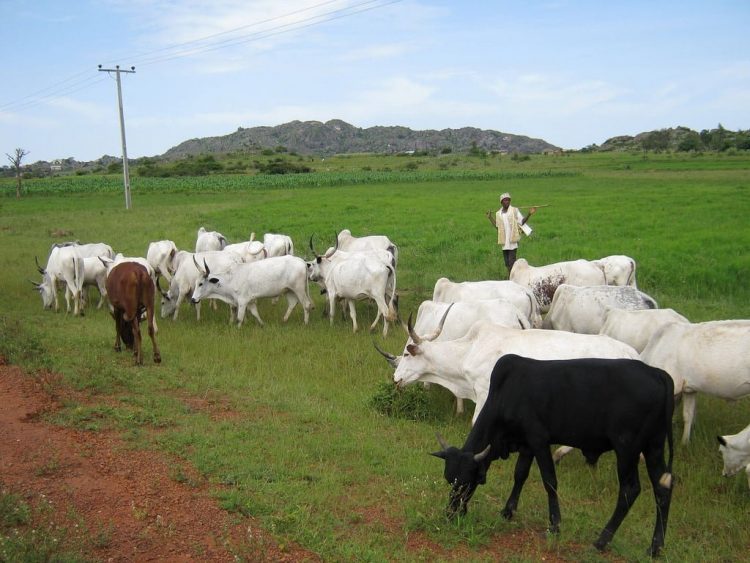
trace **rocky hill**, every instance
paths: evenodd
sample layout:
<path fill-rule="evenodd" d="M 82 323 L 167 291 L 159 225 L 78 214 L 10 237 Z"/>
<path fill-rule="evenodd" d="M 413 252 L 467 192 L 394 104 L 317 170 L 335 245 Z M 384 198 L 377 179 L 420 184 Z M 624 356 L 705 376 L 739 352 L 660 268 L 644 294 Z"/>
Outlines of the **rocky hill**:
<path fill-rule="evenodd" d="M 427 130 L 417 131 L 402 126 L 378 126 L 367 128 L 359 128 L 340 120 L 332 120 L 324 123 L 316 121 L 296 121 L 272 127 L 239 128 L 236 132 L 222 136 L 188 140 L 170 149 L 162 157 L 170 159 L 181 158 L 190 155 L 226 153 L 236 151 L 283 146 L 288 150 L 303 154 L 327 155 L 349 153 L 378 153 L 416 151 L 433 151 L 450 150 L 456 152 L 465 152 L 474 147 L 484 150 L 512 153 L 538 153 L 561 150 L 544 140 L 490 130 L 467 127 L 459 129 Z"/>
<path fill-rule="evenodd" d="M 744 150 L 750 149 L 750 131 L 733 131 L 725 129 L 719 124 L 718 128 L 697 132 L 686 127 L 669 128 L 645 132 L 632 136 L 621 136 L 613 137 L 604 142 L 601 146 L 593 145 L 586 147 L 584 151 L 627 151 L 631 150 L 662 151 L 700 151 L 709 150 L 722 151 L 732 148 Z"/>

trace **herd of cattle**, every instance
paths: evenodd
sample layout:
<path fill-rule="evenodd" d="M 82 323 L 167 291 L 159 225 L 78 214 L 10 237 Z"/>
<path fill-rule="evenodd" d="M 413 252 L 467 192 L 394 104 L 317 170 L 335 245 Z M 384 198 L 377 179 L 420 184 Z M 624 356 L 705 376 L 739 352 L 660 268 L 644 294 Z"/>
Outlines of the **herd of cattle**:
<path fill-rule="evenodd" d="M 682 441 L 688 443 L 695 414 L 696 392 L 731 400 L 750 395 L 750 320 L 693 323 L 672 309 L 659 309 L 655 300 L 637 289 L 635 260 L 617 255 L 593 261 L 579 260 L 534 267 L 522 258 L 515 263 L 507 281 L 453 282 L 444 277 L 436 281 L 432 299 L 421 303 L 414 324 L 410 315 L 407 325 L 408 339 L 400 356 L 377 349 L 394 369 L 394 382 L 400 386 L 418 382 L 439 384 L 455 394 L 460 412 L 465 398 L 475 402 L 471 431 L 462 449 L 450 447 L 440 438 L 441 450 L 435 454 L 445 460 L 445 475 L 452 487 L 448 514 L 462 513 L 492 461 L 518 451 L 514 487 L 502 514 L 511 518 L 533 459 L 537 461 L 549 498 L 550 530 L 558 530 L 560 519 L 554 463 L 575 447 L 593 464 L 604 451 L 615 450 L 620 488 L 616 509 L 595 544 L 601 550 L 608 544 L 639 492 L 638 458 L 644 456 L 657 503 L 657 520 L 650 551 L 655 555 L 663 545 L 671 495 L 672 436 L 671 419 L 675 399 L 682 399 L 684 426 Z M 316 282 L 327 295 L 327 312 L 333 324 L 337 301 L 349 309 L 354 331 L 358 330 L 355 301 L 368 298 L 378 305 L 371 331 L 383 317 L 383 336 L 398 319 L 396 281 L 399 248 L 386 236 L 354 237 L 348 229 L 336 234 L 333 246 L 319 255 L 310 238 L 311 261 L 295 256 L 291 237 L 268 233 L 260 240 L 229 244 L 223 234 L 199 228 L 194 253 L 179 249 L 169 239 L 150 243 L 145 258 L 117 255 L 108 244 L 54 244 L 45 267 L 37 266 L 43 278 L 36 286 L 45 307 L 58 309 L 57 288 L 64 285 L 67 311 L 83 315 L 85 286 L 97 286 L 100 294 L 99 308 L 107 298 L 116 326 L 115 350 L 122 341 L 133 350 L 137 364 L 142 362 L 139 322 L 146 318 L 156 363 L 162 360 L 156 343 L 155 294 L 161 293 L 161 317 L 177 319 L 181 303 L 190 299 L 200 320 L 200 304 L 204 298 L 228 302 L 233 320 L 242 325 L 247 307 L 260 325 L 257 299 L 287 297 L 286 321 L 299 302 L 307 324 L 312 306 L 308 282 Z M 745 469 L 750 485 L 750 425 L 738 434 L 718 437 L 727 477 Z M 552 455 L 548 445 L 564 444 Z M 668 461 L 664 461 L 665 440 L 669 447 Z"/>

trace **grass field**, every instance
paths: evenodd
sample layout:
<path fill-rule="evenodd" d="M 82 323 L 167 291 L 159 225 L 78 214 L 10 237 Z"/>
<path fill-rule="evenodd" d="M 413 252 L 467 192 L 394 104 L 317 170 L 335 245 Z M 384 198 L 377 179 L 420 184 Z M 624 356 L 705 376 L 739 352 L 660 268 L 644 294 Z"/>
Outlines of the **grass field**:
<path fill-rule="evenodd" d="M 283 305 L 262 304 L 259 312 L 268 325 L 261 329 L 249 318 L 240 330 L 228 325 L 225 306 L 214 312 L 205 307 L 200 323 L 186 304 L 177 322 L 160 318 L 158 337 L 164 364 L 134 368 L 131 356 L 112 352 L 114 332 L 108 313 L 89 309 L 84 319 L 44 310 L 28 279 L 38 280 L 33 256 L 44 262 L 51 243 L 62 240 L 103 241 L 127 255 L 144 255 L 149 241 L 170 238 L 181 248 L 192 249 L 198 227 L 222 231 L 233 243 L 247 239 L 250 233 L 279 232 L 293 236 L 297 255 L 305 255 L 312 234 L 319 249 L 329 246 L 336 231 L 347 227 L 356 235 L 385 233 L 400 245 L 398 283 L 402 316 L 416 309 L 440 276 L 459 281 L 506 277 L 493 230 L 483 213 L 499 207 L 498 194 L 510 190 L 515 205 L 546 204 L 531 220 L 535 233 L 523 241 L 520 252 L 532 265 L 625 253 L 637 259 L 639 288 L 694 321 L 750 317 L 750 228 L 750 155 L 635 154 L 545 155 L 519 162 L 509 158 L 421 157 L 416 170 L 399 169 L 405 157 L 336 156 L 310 174 L 277 177 L 223 176 L 177 179 L 133 179 L 133 210 L 125 211 L 120 178 L 94 176 L 28 181 L 20 201 L 10 180 L 0 183 L 0 284 L 0 353 L 31 370 L 43 368 L 63 373 L 65 383 L 90 395 L 86 405 L 70 404 L 56 418 L 59 423 L 87 429 L 117 428 L 136 447 L 164 450 L 188 460 L 217 487 L 219 500 L 229 510 L 257 517 L 277 538 L 294 541 L 328 560 L 431 560 L 431 553 L 407 548 L 407 537 L 417 533 L 444 547 L 463 546 L 474 560 L 503 558 L 485 550 L 495 538 L 516 530 L 542 534 L 547 524 L 547 499 L 534 468 L 514 521 L 502 521 L 498 513 L 511 487 L 513 463 L 497 462 L 472 501 L 467 518 L 449 525 L 442 516 L 447 497 L 441 462 L 426 454 L 437 449 L 436 430 L 456 445 L 464 442 L 471 416 L 453 417 L 451 397 L 441 388 L 415 388 L 406 398 L 419 420 L 383 415 L 371 403 L 386 392 L 392 372 L 375 351 L 366 330 L 353 335 L 350 323 L 337 319 L 332 327 L 320 314 L 324 300 L 313 292 L 317 308 L 305 327 L 300 309 L 282 326 Z M 675 449 L 676 483 L 665 553 L 666 560 L 738 560 L 750 551 L 750 492 L 743 477 L 723 479 L 715 435 L 736 433 L 750 422 L 750 402 L 728 403 L 700 396 L 692 443 Z M 592 473 L 577 454 L 565 459 L 558 471 L 563 519 L 560 538 L 538 546 L 519 545 L 514 560 L 539 560 L 547 554 L 578 560 L 602 558 L 590 546 L 614 507 L 617 488 L 612 454 L 606 454 Z M 643 560 L 653 525 L 653 497 L 647 486 L 612 543 L 611 557 Z M 217 421 L 205 410 L 192 407 L 196 396 L 225 406 L 238 415 Z M 407 336 L 394 329 L 380 346 L 399 354 Z M 375 308 L 359 304 L 360 326 L 368 326 Z M 681 415 L 675 414 L 675 434 L 681 433 Z"/>

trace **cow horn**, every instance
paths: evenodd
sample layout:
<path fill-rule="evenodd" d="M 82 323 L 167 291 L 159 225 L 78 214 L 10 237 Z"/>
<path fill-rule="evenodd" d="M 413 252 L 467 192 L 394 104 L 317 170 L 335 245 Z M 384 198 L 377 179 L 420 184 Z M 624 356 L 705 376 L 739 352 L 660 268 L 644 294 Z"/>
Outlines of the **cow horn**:
<path fill-rule="evenodd" d="M 448 450 L 450 446 L 448 444 L 440 434 L 441 433 L 436 433 L 436 437 L 443 451 L 444 451 Z"/>
<path fill-rule="evenodd" d="M 309 246 L 315 257 L 317 257 L 319 256 L 315 250 L 313 244 L 313 240 L 314 234 L 310 236 L 309 242 Z"/>
<path fill-rule="evenodd" d="M 414 332 L 412 322 L 412 313 L 410 313 L 407 324 L 407 331 L 412 340 L 414 344 L 419 344 L 422 342 L 422 338 L 420 337 Z"/>
<path fill-rule="evenodd" d="M 167 297 L 169 293 L 163 290 L 162 289 L 160 285 L 161 276 L 157 275 L 156 282 L 156 287 L 160 293 L 163 297 Z"/>
<path fill-rule="evenodd" d="M 255 232 L 251 232 L 249 240 L 249 242 L 251 242 L 255 240 Z"/>
<path fill-rule="evenodd" d="M 200 266 L 195 257 L 195 255 L 193 255 L 193 259 L 196 269 L 202 274 L 207 276 L 207 272 L 205 272 L 201 266 Z"/>
<path fill-rule="evenodd" d="M 205 257 L 204 257 L 203 261 L 204 263 L 206 275 L 207 277 L 210 273 L 210 270 L 207 264 Z"/>
<path fill-rule="evenodd" d="M 384 357 L 393 368 L 397 368 L 398 364 L 396 356 L 395 356 L 380 349 L 373 338 L 372 341 L 373 345 L 378 352 Z"/>
<path fill-rule="evenodd" d="M 30 283 L 34 285 L 36 289 L 39 289 L 41 286 L 41 284 L 33 281 L 34 280 L 28 280 Z"/>
<path fill-rule="evenodd" d="M 434 340 L 439 336 L 442 331 L 444 324 L 448 314 L 455 303 L 451 303 L 443 315 L 436 330 L 429 337 L 425 337 L 424 340 L 430 341 Z"/>
<path fill-rule="evenodd" d="M 35 256 L 35 261 L 38 271 L 43 275 L 45 275 L 46 271 L 39 265 L 37 256 Z"/>
<path fill-rule="evenodd" d="M 483 451 L 479 453 L 474 455 L 474 459 L 477 463 L 485 459 L 489 454 L 491 448 L 491 444 L 490 443 Z"/>

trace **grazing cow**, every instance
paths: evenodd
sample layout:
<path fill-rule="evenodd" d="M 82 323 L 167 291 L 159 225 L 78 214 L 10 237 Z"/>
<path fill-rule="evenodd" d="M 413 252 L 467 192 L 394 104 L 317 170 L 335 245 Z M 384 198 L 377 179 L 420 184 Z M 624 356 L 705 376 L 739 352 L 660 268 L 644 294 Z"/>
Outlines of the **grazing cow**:
<path fill-rule="evenodd" d="M 350 229 L 344 229 L 337 234 L 337 247 L 341 250 L 352 252 L 356 251 L 377 250 L 387 250 L 393 257 L 393 266 L 396 267 L 398 260 L 398 247 L 387 236 L 381 235 L 374 235 L 359 237 L 352 236 Z"/>
<path fill-rule="evenodd" d="M 604 323 L 599 333 L 629 344 L 640 353 L 644 350 L 651 337 L 660 327 L 669 322 L 676 322 L 689 323 L 689 320 L 672 309 L 648 309 L 640 310 L 610 309 L 605 312 Z"/>
<path fill-rule="evenodd" d="M 174 242 L 170 240 L 162 240 L 149 243 L 147 251 L 146 259 L 153 269 L 158 277 L 160 275 L 166 279 L 167 283 L 171 282 L 173 274 L 176 268 L 173 264 L 174 258 L 177 253 L 177 248 Z"/>
<path fill-rule="evenodd" d="M 461 449 L 450 447 L 440 438 L 441 451 L 432 454 L 446 461 L 444 475 L 451 487 L 447 512 L 450 517 L 466 514 L 468 504 L 478 485 L 484 484 L 491 462 L 499 458 L 507 459 L 511 453 L 518 452 L 512 491 L 501 513 L 507 520 L 513 516 L 532 463 L 535 458 L 548 496 L 550 531 L 558 534 L 561 519 L 555 469 L 549 446 L 554 443 L 570 444 L 582 450 L 588 463 L 594 464 L 604 452 L 615 450 L 620 491 L 614 511 L 593 546 L 604 551 L 640 493 L 639 456 L 643 453 L 656 504 L 656 521 L 649 552 L 656 556 L 664 544 L 672 491 L 673 442 L 671 425 L 674 403 L 673 382 L 667 373 L 636 360 L 587 358 L 583 359 L 543 361 L 507 354 L 498 360 L 492 371 L 489 398 Z M 668 461 L 664 459 L 665 439 L 669 448 Z"/>
<path fill-rule="evenodd" d="M 556 290 L 550 309 L 543 322 L 543 328 L 568 331 L 585 334 L 599 334 L 604 322 L 604 318 L 608 309 L 615 308 L 632 310 L 651 309 L 657 309 L 658 305 L 654 299 L 642 292 L 630 286 L 596 286 L 580 287 L 563 284 Z"/>
<path fill-rule="evenodd" d="M 437 332 L 442 319 L 447 314 L 448 308 L 453 311 L 438 333 L 438 340 L 453 340 L 464 336 L 477 321 L 484 320 L 509 328 L 524 329 L 530 328 L 529 322 L 525 315 L 513 304 L 501 299 L 461 302 L 452 304 L 430 301 L 424 301 L 420 304 L 413 330 L 422 340 L 431 340 L 433 334 Z M 398 367 L 400 356 L 396 357 L 386 354 L 385 356 L 394 368 Z M 462 398 L 456 397 L 456 414 L 462 414 L 464 410 Z M 410 337 L 404 347 L 415 342 Z"/>
<path fill-rule="evenodd" d="M 435 283 L 432 300 L 445 303 L 494 299 L 504 299 L 512 303 L 527 316 L 532 328 L 539 328 L 543 325 L 538 305 L 533 293 L 528 288 L 509 280 L 497 281 L 492 280 L 459 282 L 453 282 L 447 278 L 441 278 Z"/>
<path fill-rule="evenodd" d="M 535 297 L 539 306 L 540 314 L 548 311 L 555 292 L 558 286 L 564 284 L 583 286 L 606 285 L 605 276 L 602 270 L 590 262 L 582 259 L 573 261 L 560 262 L 537 267 L 529 265 L 525 259 L 521 258 L 516 261 L 511 269 L 509 279 L 531 290 Z"/>
<path fill-rule="evenodd" d="M 669 323 L 661 327 L 652 337 L 641 355 L 643 361 L 668 372 L 674 380 L 676 393 L 682 393 L 684 429 L 682 439 L 683 444 L 688 444 L 695 413 L 697 391 L 729 400 L 734 400 L 750 395 L 750 320 L 727 320 L 698 323 Z"/>
<path fill-rule="evenodd" d="M 294 255 L 294 245 L 292 239 L 288 235 L 271 233 L 266 233 L 263 237 L 263 244 L 267 252 L 269 257 L 288 255 Z"/>
<path fill-rule="evenodd" d="M 378 250 L 348 252 L 338 250 L 338 245 L 322 256 L 317 255 L 314 260 L 306 263 L 309 279 L 324 287 L 328 298 L 330 323 L 333 324 L 336 299 L 343 299 L 347 302 L 354 332 L 358 330 L 355 301 L 362 299 L 371 299 L 375 301 L 378 311 L 375 319 L 370 327 L 372 331 L 383 316 L 383 336 L 387 335 L 389 322 L 393 322 L 397 319 L 396 300 L 396 271 L 389 261 L 385 261 L 389 253 Z"/>
<path fill-rule="evenodd" d="M 198 229 L 195 252 L 215 251 L 222 250 L 226 246 L 227 242 L 226 238 L 220 233 L 216 231 L 208 231 L 202 226 Z"/>
<path fill-rule="evenodd" d="M 623 255 L 611 255 L 591 262 L 603 271 L 606 278 L 606 284 L 616 286 L 626 286 L 637 287 L 636 278 L 636 264 L 633 258 Z"/>
<path fill-rule="evenodd" d="M 38 271 L 42 274 L 43 278 L 41 283 L 32 282 L 40 294 L 45 309 L 54 307 L 55 311 L 59 311 L 59 305 L 57 293 L 57 283 L 65 283 L 66 311 L 71 312 L 71 298 L 73 302 L 73 312 L 74 316 L 82 315 L 82 293 L 84 278 L 84 267 L 83 260 L 78 251 L 79 246 L 75 244 L 66 244 L 64 245 L 53 245 L 45 268 L 41 267 L 36 256 L 35 260 Z"/>
<path fill-rule="evenodd" d="M 473 417 L 475 422 L 487 398 L 490 382 L 489 375 L 498 357 L 507 354 L 516 354 L 539 359 L 569 359 L 590 357 L 639 359 L 637 352 L 628 345 L 605 336 L 576 334 L 567 332 L 536 329 L 522 330 L 500 326 L 487 321 L 477 321 L 463 337 L 448 341 L 439 340 L 441 325 L 427 340 L 416 334 L 409 322 L 408 331 L 413 343 L 406 346 L 393 375 L 396 384 L 402 386 L 420 381 L 436 383 L 446 388 L 458 397 L 474 401 L 476 405 Z M 395 357 L 381 352 L 393 366 Z M 440 325 L 445 322 L 447 311 Z"/>
<path fill-rule="evenodd" d="M 196 254 L 185 251 L 179 251 L 174 261 L 177 266 L 174 275 L 167 291 L 160 290 L 161 296 L 161 317 L 166 318 L 171 315 L 173 320 L 177 320 L 180 306 L 184 300 L 192 294 L 201 276 L 201 272 L 194 263 L 193 256 L 201 262 L 205 261 L 213 272 L 224 272 L 236 265 L 242 263 L 241 257 L 235 253 L 223 251 L 210 251 Z M 201 306 L 199 301 L 195 304 L 196 318 L 199 322 Z"/>
<path fill-rule="evenodd" d="M 106 285 L 111 310 L 115 323 L 116 335 L 114 349 L 119 352 L 121 348 L 121 339 L 125 344 L 127 348 L 133 350 L 136 365 L 143 365 L 141 334 L 139 325 L 142 314 L 145 312 L 149 335 L 153 346 L 153 360 L 156 364 L 161 362 L 161 356 L 155 339 L 154 310 L 154 300 L 155 288 L 153 280 L 145 267 L 141 264 L 130 261 L 124 261 L 113 266 L 107 276 Z"/>
<path fill-rule="evenodd" d="M 748 481 L 748 485 L 750 488 L 750 424 L 745 429 L 734 435 L 717 436 L 719 443 L 719 449 L 723 458 L 724 466 L 722 474 L 726 477 L 730 477 L 735 475 L 744 469 L 747 475 Z"/>
<path fill-rule="evenodd" d="M 192 302 L 196 303 L 205 298 L 214 298 L 224 301 L 237 310 L 237 327 L 242 326 L 247 307 L 260 325 L 264 324 L 258 313 L 257 299 L 267 297 L 286 296 L 288 307 L 282 321 L 287 321 L 295 305 L 299 302 L 303 308 L 304 324 L 308 323 L 310 310 L 313 306 L 308 290 L 306 263 L 300 258 L 292 256 L 282 256 L 249 263 L 241 263 L 222 273 L 212 273 L 206 261 L 201 266 L 196 262 L 201 274 L 192 296 Z"/>

